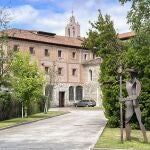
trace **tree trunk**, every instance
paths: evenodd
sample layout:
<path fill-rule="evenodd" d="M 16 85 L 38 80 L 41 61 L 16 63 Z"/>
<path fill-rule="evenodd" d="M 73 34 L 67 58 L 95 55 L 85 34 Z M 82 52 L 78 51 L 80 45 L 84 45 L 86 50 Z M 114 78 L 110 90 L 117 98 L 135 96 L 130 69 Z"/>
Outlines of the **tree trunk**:
<path fill-rule="evenodd" d="M 24 118 L 24 107 L 23 109 L 24 105 L 23 107 L 23 101 L 22 103 L 22 118 Z"/>
<path fill-rule="evenodd" d="M 27 106 L 25 106 L 25 110 L 24 111 L 25 113 L 25 117 L 27 117 Z"/>
<path fill-rule="evenodd" d="M 47 99 L 45 102 L 44 109 L 44 113 L 47 113 Z"/>

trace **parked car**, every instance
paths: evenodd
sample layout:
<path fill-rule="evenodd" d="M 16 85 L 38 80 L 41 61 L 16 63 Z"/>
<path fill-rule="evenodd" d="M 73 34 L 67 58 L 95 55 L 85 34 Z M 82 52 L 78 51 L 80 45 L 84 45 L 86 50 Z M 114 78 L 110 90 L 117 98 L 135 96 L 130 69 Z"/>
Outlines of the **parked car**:
<path fill-rule="evenodd" d="M 75 107 L 92 107 L 96 106 L 96 102 L 93 100 L 81 100 L 75 103 Z"/>

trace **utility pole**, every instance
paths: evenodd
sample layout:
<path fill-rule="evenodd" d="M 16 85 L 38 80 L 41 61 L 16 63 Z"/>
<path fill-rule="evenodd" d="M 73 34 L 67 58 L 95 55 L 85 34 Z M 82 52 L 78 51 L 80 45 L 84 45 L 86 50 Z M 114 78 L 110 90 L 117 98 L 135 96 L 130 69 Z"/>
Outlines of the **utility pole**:
<path fill-rule="evenodd" d="M 123 142 L 123 111 L 122 102 L 120 102 L 120 138 L 122 144 Z M 122 98 L 122 65 L 120 64 L 117 71 L 119 75 L 119 84 L 120 86 L 119 97 Z"/>

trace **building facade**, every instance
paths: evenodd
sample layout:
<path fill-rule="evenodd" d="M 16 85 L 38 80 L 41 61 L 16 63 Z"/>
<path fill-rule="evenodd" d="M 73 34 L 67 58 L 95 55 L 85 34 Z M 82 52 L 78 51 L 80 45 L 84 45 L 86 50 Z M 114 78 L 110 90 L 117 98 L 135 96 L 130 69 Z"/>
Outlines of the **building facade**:
<path fill-rule="evenodd" d="M 36 31 L 15 29 L 11 29 L 7 30 L 9 41 L 9 49 L 13 49 L 15 51 L 21 51 L 30 53 L 32 62 L 32 59 L 36 59 L 39 65 L 44 72 L 45 70 L 45 75 L 46 81 L 44 93 L 45 95 L 49 96 L 50 100 L 51 106 L 56 107 L 63 107 L 73 105 L 76 101 L 84 99 L 94 99 L 97 106 L 101 106 L 102 102 L 102 95 L 100 87 L 98 80 L 100 72 L 100 65 L 102 62 L 101 58 L 95 57 L 91 51 L 86 49 L 82 48 L 82 44 L 84 39 L 80 37 L 80 25 L 75 21 L 75 17 L 73 15 L 70 17 L 70 21 L 67 25 L 65 29 L 65 36 L 59 36 L 55 34 L 41 31 Z M 125 34 L 121 34 L 118 38 L 125 38 L 128 36 Z"/>
<path fill-rule="evenodd" d="M 45 94 L 49 96 L 51 101 L 51 106 L 56 107 L 61 107 L 73 105 L 73 103 L 79 100 L 84 99 L 95 99 L 97 106 L 101 106 L 101 100 L 100 87 L 98 81 L 99 72 L 100 68 L 101 58 L 95 57 L 91 51 L 86 49 L 83 49 L 81 45 L 84 39 L 80 37 L 80 28 L 79 24 L 75 22 L 75 18 L 72 14 L 69 24 L 66 27 L 65 32 L 66 36 L 59 36 L 55 34 L 41 31 L 35 31 L 15 29 L 11 29 L 7 30 L 9 39 L 9 48 L 15 50 L 13 51 L 18 51 L 29 52 L 31 56 L 31 60 L 36 59 L 39 65 L 44 72 L 45 70 L 45 75 L 47 82 L 45 86 Z"/>

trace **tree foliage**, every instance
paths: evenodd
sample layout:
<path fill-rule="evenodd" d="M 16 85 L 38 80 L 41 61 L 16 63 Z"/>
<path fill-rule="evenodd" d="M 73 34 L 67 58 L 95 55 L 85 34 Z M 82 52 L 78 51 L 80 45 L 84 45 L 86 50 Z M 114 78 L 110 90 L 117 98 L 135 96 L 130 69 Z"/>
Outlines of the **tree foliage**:
<path fill-rule="evenodd" d="M 8 16 L 10 16 L 7 10 L 8 9 L 2 8 L 0 8 L 0 86 L 1 90 L 5 88 L 10 87 L 10 72 L 11 72 L 10 68 L 12 60 L 12 52 L 7 45 L 8 45 L 8 39 L 7 35 L 6 30 L 8 26 L 9 20 L 10 22 L 10 17 Z"/>
<path fill-rule="evenodd" d="M 141 82 L 142 86 L 142 90 L 140 98 L 140 102 L 142 113 L 142 117 L 144 122 L 147 129 L 150 129 L 150 87 L 149 89 L 150 83 L 150 0 L 119 0 L 124 4 L 128 1 L 132 2 L 131 3 L 131 9 L 128 13 L 127 17 L 132 29 L 135 33 L 135 36 L 131 41 L 129 45 L 130 48 L 126 51 L 123 54 L 124 61 L 124 65 L 127 67 L 131 67 L 131 66 L 135 68 L 139 71 L 139 79 Z M 136 125 L 134 121 L 134 126 L 137 127 L 137 123 Z"/>
<path fill-rule="evenodd" d="M 29 108 L 29 104 L 30 105 L 32 101 L 37 101 L 40 97 L 42 95 L 43 89 L 43 84 L 44 82 L 42 73 L 40 72 L 36 62 L 32 62 L 31 63 L 29 54 L 18 52 L 14 57 L 12 64 L 12 68 L 13 74 L 12 81 L 13 89 L 18 99 L 24 104 L 25 108 L 25 109 Z"/>
<path fill-rule="evenodd" d="M 103 16 L 101 12 L 102 11 L 99 11 L 99 15 L 97 21 L 93 23 L 91 23 L 92 27 L 93 28 L 89 30 L 88 37 L 84 42 L 84 46 L 91 49 L 94 47 L 93 52 L 97 54 L 97 56 L 98 56 L 102 57 L 103 61 L 101 65 L 101 71 L 99 80 L 102 84 L 101 89 L 102 87 L 103 99 L 103 105 L 105 109 L 105 114 L 108 119 L 108 125 L 111 127 L 115 127 L 119 125 L 119 100 L 118 102 L 119 94 L 119 87 L 118 82 L 115 82 L 119 79 L 118 78 L 116 71 L 119 64 L 119 60 L 121 53 L 124 49 L 124 45 L 123 44 L 118 38 L 118 36 L 114 28 L 113 21 L 111 20 L 109 15 L 107 15 Z"/>
<path fill-rule="evenodd" d="M 108 55 L 112 55 L 117 53 L 121 51 L 121 44 L 119 40 L 118 41 L 118 37 L 113 25 L 113 21 L 111 20 L 109 15 L 105 15 L 104 17 L 99 9 L 99 15 L 97 21 L 93 23 L 91 21 L 90 23 L 92 27 L 92 29 L 90 29 L 88 33 L 87 32 L 88 37 L 83 44 L 83 46 L 88 48 L 92 50 L 95 54 L 104 58 L 108 56 L 109 57 Z"/>
<path fill-rule="evenodd" d="M 122 43 L 117 37 L 117 35 L 113 26 L 113 22 L 110 20 L 110 16 L 107 15 L 103 16 L 99 10 L 99 14 L 98 19 L 95 23 L 91 23 L 92 27 L 88 33 L 88 37 L 85 41 L 84 46 L 90 49 L 97 47 L 92 51 L 104 59 L 101 65 L 100 82 L 102 85 L 103 101 L 103 105 L 105 109 L 105 114 L 108 119 L 108 125 L 111 127 L 117 127 L 119 124 L 119 104 L 118 100 L 119 94 L 119 85 L 115 83 L 118 79 L 116 72 L 118 66 L 117 65 L 121 62 L 124 66 L 124 68 L 135 68 L 140 72 L 138 77 L 142 84 L 142 90 L 141 95 L 139 100 L 140 102 L 142 113 L 142 118 L 145 125 L 147 129 L 150 129 L 149 125 L 150 123 L 150 88 L 149 90 L 150 80 L 150 40 L 149 42 L 150 37 L 149 22 L 150 16 L 148 17 L 149 14 L 144 11 L 142 12 L 146 14 L 139 15 L 142 10 L 142 7 L 146 7 L 146 8 L 150 13 L 149 6 L 144 6 L 150 4 L 143 0 L 144 1 L 132 0 L 133 4 L 131 10 L 128 15 L 128 21 L 135 33 L 135 37 L 128 41 Z M 137 120 L 133 117 L 132 126 L 136 128 L 139 127 Z M 126 90 L 124 85 L 123 88 L 123 96 L 126 96 Z M 124 0 L 122 0 L 122 4 L 123 3 L 127 2 Z M 127 77 L 124 73 L 123 78 Z"/>
<path fill-rule="evenodd" d="M 138 30 L 144 27 L 145 28 L 146 26 L 149 27 L 150 21 L 150 0 L 120 0 L 121 3 L 124 4 L 129 1 L 131 2 L 131 7 L 130 11 L 129 11 L 127 16 L 128 20 L 128 22 L 131 26 L 132 30 L 137 31 L 135 32 L 140 31 Z"/>

